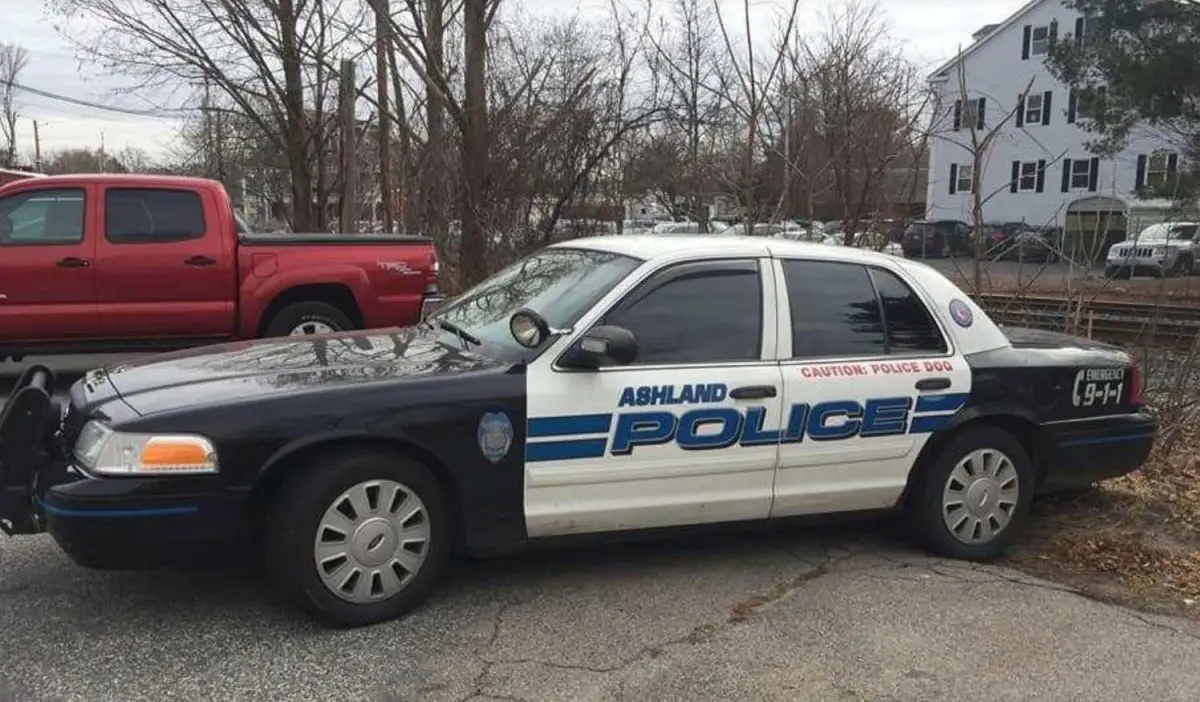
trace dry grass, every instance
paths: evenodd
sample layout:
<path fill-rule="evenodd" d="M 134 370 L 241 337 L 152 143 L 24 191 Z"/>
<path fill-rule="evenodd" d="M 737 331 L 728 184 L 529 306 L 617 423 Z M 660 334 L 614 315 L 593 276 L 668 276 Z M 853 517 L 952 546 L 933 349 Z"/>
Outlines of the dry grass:
<path fill-rule="evenodd" d="M 1074 586 L 1091 595 L 1156 612 L 1177 614 L 1200 619 L 1200 450 L 1200 428 L 1189 427 L 1170 457 L 1154 456 L 1140 472 L 1105 482 L 1082 494 L 1046 498 L 1035 507 L 1033 525 L 1009 558 L 1013 564 L 1034 574 Z"/>

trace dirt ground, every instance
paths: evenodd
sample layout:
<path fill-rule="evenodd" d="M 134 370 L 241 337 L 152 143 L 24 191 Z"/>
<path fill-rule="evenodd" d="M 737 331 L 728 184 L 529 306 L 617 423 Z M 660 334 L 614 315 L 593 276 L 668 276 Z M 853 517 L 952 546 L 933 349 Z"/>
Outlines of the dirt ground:
<path fill-rule="evenodd" d="M 1159 613 L 1181 615 L 1200 620 L 1200 451 L 1200 429 L 1190 423 L 1175 436 L 1177 443 L 1169 455 L 1164 457 L 1161 444 L 1144 469 L 1132 475 L 1104 482 L 1087 492 L 1045 498 L 1035 505 L 1033 524 L 1007 559 L 1013 565 L 1032 574 L 1072 586 L 1096 598 Z"/>

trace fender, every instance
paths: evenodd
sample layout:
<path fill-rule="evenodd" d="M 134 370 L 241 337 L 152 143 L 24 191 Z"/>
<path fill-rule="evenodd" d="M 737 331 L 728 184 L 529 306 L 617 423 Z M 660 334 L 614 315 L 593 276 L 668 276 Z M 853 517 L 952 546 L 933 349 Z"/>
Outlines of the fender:
<path fill-rule="evenodd" d="M 337 263 L 318 263 L 277 271 L 265 278 L 252 275 L 247 276 L 241 281 L 240 306 L 241 310 L 239 336 L 246 338 L 254 337 L 264 313 L 275 299 L 289 289 L 303 285 L 326 284 L 343 285 L 349 289 L 360 309 L 368 318 L 374 302 L 367 272 L 359 266 Z"/>
<path fill-rule="evenodd" d="M 923 447 L 913 464 L 905 487 L 897 504 L 903 504 L 911 488 L 915 485 L 927 458 L 940 450 L 942 444 L 960 428 L 968 424 L 982 420 L 1016 420 L 1028 424 L 1034 428 L 1031 439 L 1035 455 L 1030 456 L 1037 468 L 1038 462 L 1044 458 L 1049 445 L 1045 432 L 1039 419 L 1025 407 L 1008 401 L 989 402 L 978 405 L 971 405 L 969 400 L 968 405 L 952 416 L 943 427 L 933 434 Z"/>
<path fill-rule="evenodd" d="M 291 473 L 295 468 L 296 458 L 305 452 L 315 452 L 344 443 L 369 444 L 384 446 L 408 453 L 421 462 L 440 480 L 446 489 L 447 507 L 458 513 L 463 507 L 462 501 L 455 498 L 458 490 L 455 478 L 441 457 L 426 444 L 415 439 L 407 431 L 387 434 L 360 430 L 334 430 L 290 441 L 278 449 L 265 461 L 254 479 L 247 502 L 251 514 L 264 514 L 264 510 L 257 509 Z"/>

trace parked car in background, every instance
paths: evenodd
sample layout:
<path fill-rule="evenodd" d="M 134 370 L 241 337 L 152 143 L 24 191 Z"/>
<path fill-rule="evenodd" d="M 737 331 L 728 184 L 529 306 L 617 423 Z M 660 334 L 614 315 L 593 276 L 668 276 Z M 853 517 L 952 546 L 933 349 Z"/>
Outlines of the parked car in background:
<path fill-rule="evenodd" d="M 911 223 L 905 230 L 901 243 L 904 256 L 911 258 L 934 258 L 954 256 L 970 256 L 973 252 L 971 226 L 959 220 L 919 220 Z"/>
<path fill-rule="evenodd" d="M 1161 277 L 1188 276 L 1194 271 L 1200 231 L 1200 223 L 1193 222 L 1156 223 L 1142 230 L 1132 240 L 1113 245 L 1108 252 L 1105 265 L 1105 277 L 1130 277 L 1136 275 L 1147 275 Z"/>
<path fill-rule="evenodd" d="M 1024 222 L 1018 221 L 994 222 L 986 222 L 981 228 L 983 243 L 983 255 L 985 259 L 993 260 L 1002 258 L 1009 253 L 1015 244 L 1016 238 L 1020 233 L 1028 228 Z"/>
<path fill-rule="evenodd" d="M 431 239 L 419 236 L 320 234 L 257 234 L 239 220 L 222 185 L 216 181 L 178 177 L 114 174 L 54 176 L 21 180 L 0 189 L 0 359 L 52 353 L 107 353 L 177 349 L 228 340 L 413 325 L 442 300 L 438 287 L 439 264 Z"/>
<path fill-rule="evenodd" d="M 1053 263 L 1061 260 L 1062 242 L 1062 229 L 1055 227 L 1036 227 L 1026 226 L 1015 234 L 1003 256 L 1004 260 L 1009 260 L 1033 263 Z"/>

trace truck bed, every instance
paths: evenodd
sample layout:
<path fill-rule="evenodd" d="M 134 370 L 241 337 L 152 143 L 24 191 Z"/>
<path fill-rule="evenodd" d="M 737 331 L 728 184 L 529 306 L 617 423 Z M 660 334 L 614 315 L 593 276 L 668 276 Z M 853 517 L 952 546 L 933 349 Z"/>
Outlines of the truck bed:
<path fill-rule="evenodd" d="M 240 233 L 238 237 L 239 243 L 245 246 L 268 245 L 272 246 L 287 245 L 302 245 L 306 246 L 326 244 L 341 245 L 418 244 L 427 245 L 432 241 L 429 237 L 410 235 L 371 234 L 289 233 Z"/>

